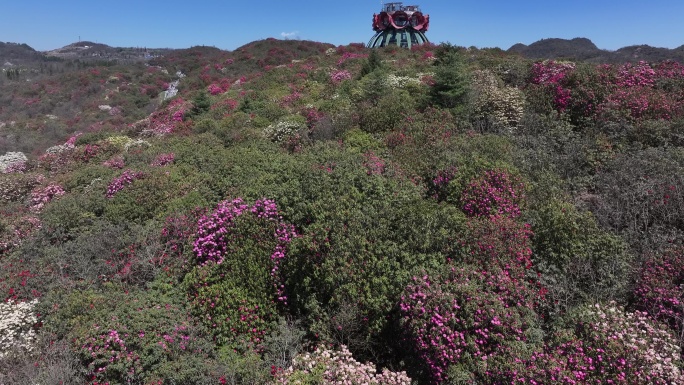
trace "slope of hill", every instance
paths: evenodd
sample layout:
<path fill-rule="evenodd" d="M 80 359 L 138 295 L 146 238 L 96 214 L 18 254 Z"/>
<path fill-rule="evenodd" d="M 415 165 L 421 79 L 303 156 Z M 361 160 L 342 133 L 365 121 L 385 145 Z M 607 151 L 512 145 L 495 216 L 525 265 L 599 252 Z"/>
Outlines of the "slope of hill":
<path fill-rule="evenodd" d="M 82 61 L 91 43 L 66 49 L 59 67 L 15 73 L 0 82 L 0 167 L 0 384 L 317 384 L 337 382 L 388 385 L 471 383 L 490 385 L 507 383 L 684 384 L 684 286 L 684 66 L 675 62 L 602 64 L 530 60 L 501 50 L 425 45 L 410 50 L 265 39 L 229 52 L 202 46 L 172 51 L 147 62 Z M 589 55 L 594 47 L 583 39 L 571 43 Z"/>
<path fill-rule="evenodd" d="M 10 43 L 0 42 L 0 66 L 21 65 L 38 62 L 42 60 L 43 55 L 26 44 Z"/>
<path fill-rule="evenodd" d="M 61 48 L 45 52 L 46 57 L 54 57 L 64 59 L 94 60 L 105 61 L 131 62 L 136 61 L 144 61 L 167 53 L 173 51 L 169 49 L 149 48 L 138 47 L 134 48 L 112 47 L 105 44 L 95 43 L 87 41 L 83 41 L 74 43 Z"/>

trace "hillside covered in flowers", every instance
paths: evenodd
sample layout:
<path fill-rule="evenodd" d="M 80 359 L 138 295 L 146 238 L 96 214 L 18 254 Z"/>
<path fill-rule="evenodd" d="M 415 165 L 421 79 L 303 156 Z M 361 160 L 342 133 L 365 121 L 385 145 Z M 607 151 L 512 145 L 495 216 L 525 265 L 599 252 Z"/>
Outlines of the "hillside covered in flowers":
<path fill-rule="evenodd" d="M 370 50 L 359 44 L 340 46 L 311 42 L 267 39 L 228 52 L 204 46 L 172 51 L 144 62 L 122 63 L 61 59 L 5 71 L 0 82 L 0 306 L 0 384 L 606 384 L 684 384 L 684 65 L 674 61 L 604 64 L 528 59 L 496 49 L 468 49 L 447 44 Z"/>

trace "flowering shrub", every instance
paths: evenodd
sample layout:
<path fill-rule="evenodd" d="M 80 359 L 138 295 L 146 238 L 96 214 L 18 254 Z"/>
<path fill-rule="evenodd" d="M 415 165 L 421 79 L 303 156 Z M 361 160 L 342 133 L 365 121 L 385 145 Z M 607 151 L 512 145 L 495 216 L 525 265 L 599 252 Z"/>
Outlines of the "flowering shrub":
<path fill-rule="evenodd" d="M 113 179 L 108 186 L 106 194 L 106 198 L 113 198 L 116 194 L 127 186 L 133 183 L 135 180 L 143 178 L 145 174 L 141 172 L 137 172 L 130 169 L 126 169 L 120 176 Z"/>
<path fill-rule="evenodd" d="M 207 92 L 208 92 L 212 95 L 217 95 L 222 93 L 226 91 L 219 85 L 217 84 L 210 84 L 207 88 Z"/>
<path fill-rule="evenodd" d="M 121 383 L 143 383 L 156 384 L 159 379 L 169 380 L 174 379 L 183 383 L 190 383 L 198 378 L 206 377 L 208 372 L 216 369 L 208 356 L 213 353 L 209 342 L 200 337 L 202 329 L 194 325 L 194 321 L 180 303 L 183 299 L 171 297 L 158 291 L 147 293 L 135 290 L 125 293 L 110 288 L 105 294 L 97 294 L 92 291 L 85 291 L 65 298 L 47 317 L 45 323 L 49 329 L 66 322 L 73 326 L 66 330 L 68 339 L 83 365 L 90 384 Z M 84 305 L 89 309 L 87 314 L 82 314 Z M 216 378 L 212 383 L 219 383 Z"/>
<path fill-rule="evenodd" d="M 212 213 L 201 217 L 198 222 L 198 228 L 193 249 L 199 266 L 186 276 L 186 284 L 190 290 L 193 306 L 207 326 L 211 327 L 218 342 L 239 349 L 257 349 L 275 319 L 277 303 L 288 304 L 280 265 L 285 261 L 288 245 L 296 235 L 293 227 L 285 222 L 279 214 L 275 202 L 265 199 L 257 200 L 251 207 L 238 198 L 232 201 L 221 201 Z"/>
<path fill-rule="evenodd" d="M 6 173 L 11 172 L 11 167 L 17 168 L 21 164 L 25 164 L 28 160 L 25 154 L 21 152 L 8 152 L 1 156 L 0 157 L 0 171 Z"/>
<path fill-rule="evenodd" d="M 184 127 L 184 121 L 186 114 L 190 109 L 190 103 L 179 97 L 172 100 L 165 108 L 157 110 L 146 119 L 134 125 L 134 126 L 141 126 L 143 134 L 161 136 L 176 132 Z"/>
<path fill-rule="evenodd" d="M 455 177 L 458 171 L 458 168 L 454 166 L 449 167 L 444 169 L 437 170 L 436 174 L 428 184 L 428 195 L 439 201 L 443 201 L 447 199 L 448 194 L 448 190 L 447 190 L 449 182 Z"/>
<path fill-rule="evenodd" d="M 647 259 L 641 269 L 634 293 L 637 308 L 644 310 L 653 318 L 670 326 L 680 338 L 680 344 L 684 345 L 684 251 L 683 247 L 677 247 Z"/>
<path fill-rule="evenodd" d="M 123 156 L 118 155 L 104 162 L 103 161 L 103 165 L 114 169 L 123 169 L 125 165 Z"/>
<path fill-rule="evenodd" d="M 35 299 L 29 302 L 15 302 L 11 300 L 4 302 L 0 302 L 0 358 L 4 357 L 13 349 L 17 348 L 29 351 L 33 349 L 33 344 L 36 338 L 35 327 L 38 321 L 33 309 L 39 300 Z"/>
<path fill-rule="evenodd" d="M 524 279 L 532 265 L 531 239 L 533 234 L 529 224 L 520 223 L 506 216 L 493 216 L 485 218 L 470 218 L 466 223 L 466 234 L 459 243 L 460 247 L 447 256 L 452 260 L 459 263 L 466 262 L 480 267 L 486 271 L 500 270 L 504 271 L 515 279 Z"/>
<path fill-rule="evenodd" d="M 560 112 L 565 111 L 570 102 L 571 92 L 567 87 L 567 80 L 569 76 L 575 69 L 575 64 L 571 62 L 558 62 L 551 60 L 535 63 L 532 68 L 532 83 L 547 88 L 553 95 L 553 101 L 555 109 Z"/>
<path fill-rule="evenodd" d="M 0 174 L 0 201 L 5 203 L 21 201 L 23 199 L 29 194 L 34 187 L 40 183 L 40 177 L 30 174 L 18 174 L 13 173 L 9 174 Z"/>
<path fill-rule="evenodd" d="M 27 238 L 37 230 L 41 228 L 42 224 L 39 218 L 34 216 L 25 216 L 17 215 L 9 224 L 5 226 L 4 231 L 0 232 L 0 253 L 8 251 L 13 248 L 19 246 L 23 240 Z M 14 288 L 9 288 L 9 298 L 14 298 Z"/>
<path fill-rule="evenodd" d="M 366 167 L 368 175 L 383 175 L 386 170 L 386 162 L 380 157 L 371 151 L 364 154 L 364 166 Z"/>
<path fill-rule="evenodd" d="M 421 79 L 425 74 L 418 74 L 417 77 L 400 76 L 393 74 L 389 74 L 385 80 L 385 86 L 391 88 L 405 88 L 410 86 L 414 86 L 422 84 Z"/>
<path fill-rule="evenodd" d="M 120 149 L 123 149 L 128 143 L 132 141 L 130 137 L 122 135 L 113 135 L 115 136 L 110 136 L 105 139 L 106 142 Z"/>
<path fill-rule="evenodd" d="M 517 88 L 500 85 L 501 81 L 494 74 L 489 71 L 483 70 L 473 72 L 472 81 L 473 95 L 472 100 L 475 116 L 480 119 L 490 119 L 493 123 L 507 127 L 515 127 L 520 121 L 523 115 L 525 102 L 524 95 L 521 90 Z"/>
<path fill-rule="evenodd" d="M 279 120 L 276 124 L 272 124 L 264 129 L 264 135 L 269 139 L 277 143 L 283 143 L 296 136 L 307 127 L 303 118 L 298 116 L 292 116 L 288 118 Z"/>
<path fill-rule="evenodd" d="M 345 80 L 350 80 L 352 77 L 350 72 L 346 70 L 337 70 L 339 71 L 334 71 L 330 73 L 330 80 L 334 83 L 336 84 L 341 82 Z"/>
<path fill-rule="evenodd" d="M 616 86 L 625 88 L 636 87 L 651 86 L 655 83 L 656 73 L 650 65 L 643 61 L 641 61 L 636 64 L 626 63 L 620 66 L 617 70 L 616 78 L 614 82 Z"/>
<path fill-rule="evenodd" d="M 428 380 L 434 384 L 444 383 L 451 376 L 462 380 L 466 378 L 473 383 L 496 383 L 507 376 L 508 361 L 525 351 L 529 333 L 537 321 L 530 300 L 518 291 L 520 284 L 509 276 L 495 270 L 491 273 L 475 271 L 469 268 L 455 267 L 447 278 L 413 277 L 413 283 L 407 286 L 400 300 L 401 323 L 415 355 L 416 362 L 424 369 Z"/>
<path fill-rule="evenodd" d="M 684 381 L 680 349 L 671 333 L 648 318 L 644 312 L 625 313 L 612 303 L 607 306 L 596 305 L 582 310 L 573 318 L 572 329 L 556 332 L 543 351 L 535 352 L 525 364 L 526 370 L 516 373 L 515 379 L 516 383 L 593 384 L 678 384 Z M 525 360 L 516 358 L 515 362 L 521 363 Z"/>
<path fill-rule="evenodd" d="M 55 184 L 50 184 L 48 186 L 34 190 L 31 194 L 31 210 L 36 211 L 40 211 L 44 206 L 55 198 L 64 195 L 65 193 L 64 189 L 60 186 Z"/>
<path fill-rule="evenodd" d="M 151 166 L 156 167 L 162 167 L 173 163 L 175 159 L 175 154 L 173 153 L 164 153 L 166 154 L 161 154 L 156 157 L 155 159 L 151 164 Z"/>
<path fill-rule="evenodd" d="M 621 65 L 601 65 L 579 71 L 573 64 L 548 61 L 535 63 L 532 69 L 531 80 L 532 85 L 540 87 L 553 97 L 553 106 L 559 112 L 569 112 L 573 119 L 579 123 L 580 119 L 589 118 L 609 121 L 622 114 L 636 121 L 648 119 L 673 119 L 684 113 L 684 100 L 676 93 L 671 92 L 674 84 L 684 78 L 681 67 L 667 62 L 652 66 L 646 62 L 628 63 Z"/>
<path fill-rule="evenodd" d="M 470 182 L 461 195 L 462 209 L 468 216 L 475 217 L 495 215 L 501 215 L 515 218 L 521 215 L 520 205 L 524 197 L 523 193 L 524 189 L 524 185 L 519 179 L 502 170 L 488 170 L 480 177 Z"/>
<path fill-rule="evenodd" d="M 324 385 L 411 385 L 411 379 L 403 372 L 394 372 L 384 369 L 381 373 L 377 372 L 375 365 L 360 363 L 353 358 L 347 347 L 343 345 L 340 350 L 331 350 L 321 345 L 312 353 L 304 353 L 295 357 L 292 367 L 276 372 L 273 385 L 304 384 L 314 383 Z"/>

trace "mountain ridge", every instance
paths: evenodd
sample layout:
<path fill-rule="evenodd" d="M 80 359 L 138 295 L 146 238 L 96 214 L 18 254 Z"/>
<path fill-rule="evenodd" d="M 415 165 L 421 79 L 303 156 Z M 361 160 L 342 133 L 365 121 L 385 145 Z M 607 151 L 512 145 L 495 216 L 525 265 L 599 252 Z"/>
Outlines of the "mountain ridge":
<path fill-rule="evenodd" d="M 529 59 L 571 59 L 599 63 L 615 63 L 633 61 L 643 61 L 654 62 L 666 60 L 673 60 L 684 63 L 684 45 L 673 49 L 649 46 L 645 44 L 626 46 L 614 51 L 598 48 L 590 39 L 578 37 L 573 39 L 547 38 L 539 40 L 528 45 L 521 43 L 514 44 L 506 52 L 518 54 Z"/>
<path fill-rule="evenodd" d="M 684 62 L 684 45 L 672 49 L 660 47 L 655 47 L 645 44 L 625 46 L 614 51 L 599 48 L 588 38 L 580 37 L 570 39 L 558 38 L 544 38 L 530 44 L 518 43 L 508 48 L 506 52 L 518 54 L 529 59 L 568 59 L 600 63 L 616 63 L 628 61 L 646 61 L 653 62 L 667 60 L 672 60 Z M 92 60 L 142 61 L 182 49 L 164 48 L 130 47 L 114 47 L 106 44 L 88 41 L 78 41 L 56 49 L 44 51 L 38 51 L 24 43 L 0 42 L 0 64 L 27 64 L 49 60 L 69 59 Z M 233 50 L 238 51 L 258 42 L 251 42 Z M 320 44 L 332 46 L 331 44 L 320 42 Z"/>

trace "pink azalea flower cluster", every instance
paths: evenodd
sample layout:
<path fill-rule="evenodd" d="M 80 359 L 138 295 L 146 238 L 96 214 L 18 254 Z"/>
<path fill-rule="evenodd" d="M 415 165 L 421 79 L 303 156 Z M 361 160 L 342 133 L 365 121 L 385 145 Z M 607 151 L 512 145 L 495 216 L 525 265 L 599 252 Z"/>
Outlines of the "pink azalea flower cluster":
<path fill-rule="evenodd" d="M 231 233 L 235 228 L 235 219 L 239 216 L 245 214 L 253 215 L 257 218 L 277 223 L 277 228 L 274 236 L 277 242 L 274 250 L 270 257 L 273 264 L 270 274 L 274 283 L 277 299 L 286 304 L 287 300 L 284 283 L 281 277 L 280 268 L 285 259 L 288 245 L 296 235 L 294 227 L 286 223 L 279 214 L 277 206 L 274 201 L 266 199 L 257 200 L 252 206 L 246 205 L 242 199 L 238 198 L 231 201 L 223 201 L 218 204 L 216 209 L 208 216 L 202 216 L 198 222 L 198 228 L 193 248 L 197 260 L 203 264 L 210 262 L 219 264 L 223 263 Z"/>
<path fill-rule="evenodd" d="M 151 164 L 151 166 L 156 167 L 162 167 L 173 163 L 175 159 L 175 154 L 173 153 L 164 153 L 166 154 L 161 154 L 156 157 L 155 159 Z"/>
<path fill-rule="evenodd" d="M 365 58 L 369 55 L 361 53 L 359 53 L 347 52 L 344 52 L 341 57 L 337 62 L 337 66 L 340 66 L 350 59 Z"/>
<path fill-rule="evenodd" d="M 642 267 L 634 294 L 637 306 L 648 313 L 655 319 L 668 324 L 681 338 L 681 343 L 684 343 L 684 285 L 684 247 L 675 247 L 661 254 L 648 258 Z"/>
<path fill-rule="evenodd" d="M 5 168 L 3 172 L 6 173 L 24 173 L 28 170 L 28 166 L 27 162 L 23 161 L 18 161 L 20 162 L 15 162 L 10 164 Z"/>
<path fill-rule="evenodd" d="M 429 188 L 430 196 L 437 200 L 442 201 L 446 199 L 448 194 L 448 187 L 449 183 L 456 175 L 458 171 L 457 167 L 453 166 L 450 166 L 446 168 L 438 171 L 431 181 L 431 184 L 429 184 Z"/>
<path fill-rule="evenodd" d="M 211 83 L 207 88 L 207 92 L 208 92 L 212 95 L 217 95 L 226 92 L 227 88 L 225 88 L 221 85 L 215 83 Z"/>
<path fill-rule="evenodd" d="M 486 383 L 496 383 L 496 379 L 487 378 L 505 375 L 505 370 L 496 367 L 506 368 L 505 363 L 514 356 L 513 347 L 526 342 L 528 329 L 533 325 L 536 319 L 532 301 L 533 293 L 516 280 L 501 272 L 491 274 L 467 268 L 452 268 L 451 276 L 444 278 L 438 277 L 434 280 L 427 275 L 413 278 L 413 283 L 406 288 L 400 300 L 401 323 L 406 333 L 407 340 L 417 354 L 416 358 L 428 375 L 431 384 L 441 384 L 448 381 L 449 366 L 461 363 L 467 365 L 463 369 L 469 375 L 480 376 L 479 380 L 488 379 Z"/>
<path fill-rule="evenodd" d="M 352 77 L 350 72 L 346 70 L 337 70 L 339 71 L 334 71 L 330 73 L 330 78 L 332 82 L 336 84 L 341 82 L 345 80 L 350 80 Z"/>
<path fill-rule="evenodd" d="M 125 165 L 123 156 L 116 156 L 104 162 L 103 163 L 104 166 L 115 169 L 123 169 Z"/>
<path fill-rule="evenodd" d="M 619 87 L 634 87 L 653 86 L 656 80 L 656 72 L 648 63 L 641 61 L 636 64 L 627 63 L 618 68 L 614 84 Z"/>
<path fill-rule="evenodd" d="M 684 78 L 684 66 L 674 62 L 664 62 L 653 65 L 642 61 L 635 64 L 629 63 L 621 65 L 600 65 L 594 68 L 594 73 L 576 72 L 574 64 L 545 61 L 533 64 L 531 84 L 542 86 L 552 95 L 554 107 L 559 113 L 569 111 L 587 117 L 600 117 L 615 110 L 628 112 L 629 116 L 635 119 L 664 119 L 669 120 L 684 113 L 684 99 L 679 95 L 668 92 L 667 87 L 660 85 L 663 81 L 678 81 Z"/>
<path fill-rule="evenodd" d="M 109 366 L 115 365 L 126 367 L 131 375 L 142 372 L 142 368 L 139 355 L 128 346 L 125 338 L 129 338 L 132 336 L 121 336 L 117 330 L 110 330 L 98 336 L 89 338 L 81 347 L 81 352 L 87 352 L 90 361 L 88 367 L 91 380 L 95 380 L 106 372 Z"/>
<path fill-rule="evenodd" d="M 496 215 L 502 215 L 514 218 L 520 216 L 521 212 L 519 205 L 523 198 L 524 185 L 518 178 L 512 177 L 506 172 L 502 170 L 489 170 L 481 177 L 474 180 L 465 188 L 461 198 L 463 211 L 469 216 L 474 217 Z"/>
<path fill-rule="evenodd" d="M 127 186 L 131 184 L 136 180 L 144 177 L 144 173 L 134 171 L 130 169 L 126 169 L 120 176 L 113 179 L 107 188 L 106 197 L 110 199 L 114 197 L 116 193 L 117 193 L 123 189 Z"/>
<path fill-rule="evenodd" d="M 4 231 L 0 233 L 0 252 L 4 252 L 20 245 L 23 240 L 27 238 L 37 230 L 42 229 L 42 224 L 39 218 L 34 216 L 24 216 L 18 218 L 8 225 Z M 10 295 L 12 298 L 12 289 Z"/>
<path fill-rule="evenodd" d="M 377 156 L 374 152 L 370 151 L 363 155 L 364 159 L 364 165 L 366 169 L 368 175 L 383 175 L 386 170 L 386 163 L 381 157 Z"/>
<path fill-rule="evenodd" d="M 148 118 L 147 125 L 147 130 L 156 135 L 164 135 L 172 133 L 181 126 L 184 121 L 186 112 L 189 108 L 189 103 L 180 97 L 179 97 L 172 100 L 166 107 L 155 112 Z"/>
<path fill-rule="evenodd" d="M 564 87 L 565 83 L 568 76 L 574 71 L 575 67 L 574 63 L 566 62 L 556 62 L 548 59 L 548 61 L 540 62 L 534 64 L 532 70 L 532 83 L 548 87 L 554 96 L 554 107 L 560 112 L 564 112 L 569 105 L 571 100 L 571 90 Z"/>
<path fill-rule="evenodd" d="M 575 68 L 575 64 L 570 62 L 558 62 L 551 60 L 534 63 L 532 70 L 532 82 L 535 84 L 560 84 L 569 74 L 573 72 Z"/>
<path fill-rule="evenodd" d="M 48 186 L 34 190 L 31 194 L 31 207 L 30 207 L 32 211 L 40 211 L 47 204 L 57 197 L 64 195 L 65 193 L 64 189 L 60 186 L 56 184 L 50 184 Z"/>

